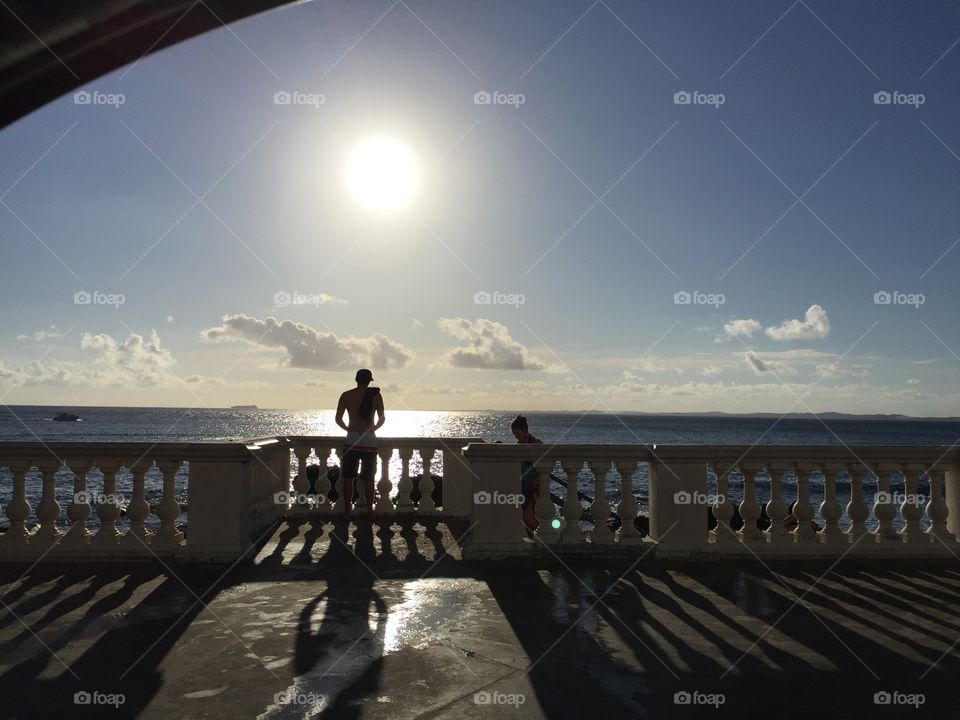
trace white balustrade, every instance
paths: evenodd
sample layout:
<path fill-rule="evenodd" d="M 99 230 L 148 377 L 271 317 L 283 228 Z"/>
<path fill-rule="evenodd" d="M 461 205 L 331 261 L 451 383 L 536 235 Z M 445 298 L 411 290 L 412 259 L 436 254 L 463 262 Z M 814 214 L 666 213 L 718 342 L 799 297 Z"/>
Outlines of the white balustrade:
<path fill-rule="evenodd" d="M 413 513 L 469 519 L 471 530 L 463 541 L 464 557 L 497 557 L 529 553 L 546 544 L 554 552 L 593 555 L 650 553 L 650 558 L 700 559 L 750 556 L 836 558 L 848 551 L 852 557 L 950 557 L 958 549 L 956 511 L 960 514 L 960 452 L 942 447 L 751 447 L 486 444 L 467 438 L 382 438 L 373 510 L 380 515 Z M 330 451 L 342 453 L 342 437 L 321 436 L 265 439 L 238 443 L 47 443 L 0 443 L 0 481 L 10 483 L 6 533 L 0 533 L 0 559 L 140 558 L 181 556 L 186 560 L 228 562 L 242 558 L 282 517 L 322 515 L 347 509 L 352 488 L 341 485 L 337 505 L 330 507 Z M 533 536 L 525 529 L 519 501 L 523 463 L 533 463 L 540 494 L 532 510 L 539 527 Z M 563 470 L 568 484 L 559 508 L 551 494 L 551 476 Z M 420 456 L 420 502 L 412 503 L 411 458 Z M 757 527 L 767 477 L 769 481 L 768 529 Z M 592 531 L 583 532 L 580 486 L 588 496 Z M 647 507 L 637 505 L 633 477 L 639 475 L 641 496 L 646 483 Z M 312 498 L 304 507 L 285 500 L 292 490 Z M 189 515 L 183 528 L 179 494 L 186 489 Z M 744 523 L 738 533 L 729 531 L 736 504 Z M 442 478 L 442 504 L 434 502 L 434 474 Z M 709 532 L 707 503 L 711 501 L 718 528 Z M 650 533 L 644 536 L 635 525 L 639 516 L 646 516 Z M 715 470 L 717 497 L 711 498 L 708 468 Z M 619 485 L 620 503 L 611 508 L 609 491 Z M 615 512 L 621 525 L 615 534 L 607 523 Z M 318 475 L 312 488 L 307 479 L 307 469 Z M 897 495 L 891 495 L 891 477 L 895 475 Z M 368 500 L 361 488 L 359 508 Z"/>

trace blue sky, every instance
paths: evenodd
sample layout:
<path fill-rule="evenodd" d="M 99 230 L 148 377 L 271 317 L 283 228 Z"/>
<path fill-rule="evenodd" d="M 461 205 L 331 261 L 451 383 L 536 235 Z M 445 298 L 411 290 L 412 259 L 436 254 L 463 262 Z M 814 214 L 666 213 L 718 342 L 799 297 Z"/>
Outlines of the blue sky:
<path fill-rule="evenodd" d="M 222 405 L 250 402 L 273 407 L 332 407 L 357 366 L 369 364 L 398 407 L 559 409 L 896 412 L 917 415 L 956 415 L 960 338 L 955 277 L 960 259 L 960 105 L 954 81 L 960 68 L 960 8 L 951 3 L 783 2 L 347 2 L 328 0 L 271 12 L 177 45 L 94 81 L 84 91 L 122 97 L 122 104 L 80 104 L 65 96 L 0 132 L 0 261 L 6 270 L 0 290 L 0 393 L 4 403 Z M 411 203 L 394 214 L 373 214 L 348 193 L 343 173 L 351 151 L 360 141 L 381 135 L 403 143 L 415 156 L 421 180 Z M 315 104 L 274 104 L 275 92 L 322 95 Z M 475 104 L 475 92 L 517 95 L 523 104 Z M 76 304 L 75 293 L 98 291 L 91 304 Z M 284 293 L 301 293 L 306 304 L 287 304 Z"/>

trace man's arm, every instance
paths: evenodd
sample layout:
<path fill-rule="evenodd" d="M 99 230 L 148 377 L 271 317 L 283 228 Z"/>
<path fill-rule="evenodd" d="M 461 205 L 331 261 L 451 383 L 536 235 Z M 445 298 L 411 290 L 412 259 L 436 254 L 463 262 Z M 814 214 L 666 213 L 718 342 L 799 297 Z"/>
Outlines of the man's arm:
<path fill-rule="evenodd" d="M 383 426 L 385 419 L 385 414 L 383 398 L 381 393 L 377 393 L 376 410 L 378 419 L 373 430 L 376 430 Z"/>
<path fill-rule="evenodd" d="M 345 393 L 340 396 L 336 412 L 335 421 L 338 426 L 345 431 L 349 431 L 348 426 L 343 422 L 343 417 L 346 410 L 345 399 Z"/>

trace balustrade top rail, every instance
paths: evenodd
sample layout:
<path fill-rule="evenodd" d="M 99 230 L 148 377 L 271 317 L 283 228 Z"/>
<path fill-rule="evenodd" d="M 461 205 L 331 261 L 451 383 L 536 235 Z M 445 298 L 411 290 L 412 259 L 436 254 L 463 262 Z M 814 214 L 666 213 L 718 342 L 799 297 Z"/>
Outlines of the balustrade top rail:
<path fill-rule="evenodd" d="M 470 437 L 381 437 L 381 448 L 428 448 L 458 450 L 465 447 L 465 458 L 473 460 L 530 461 L 545 460 L 576 461 L 597 458 L 614 461 L 679 463 L 700 462 L 722 465 L 776 464 L 781 465 L 883 465 L 908 463 L 932 467 L 956 463 L 960 458 L 960 446 L 885 445 L 880 446 L 808 445 L 730 445 L 556 444 L 531 444 L 493 443 Z M 250 460 L 253 453 L 286 445 L 291 448 L 307 446 L 336 447 L 344 442 L 343 436 L 275 436 L 228 442 L 159 443 L 114 441 L 80 442 L 0 442 L 0 464 L 31 462 L 47 458 L 85 460 L 116 458 L 139 462 L 145 459 L 162 461 L 228 462 Z"/>
<path fill-rule="evenodd" d="M 398 437 L 378 436 L 380 448 L 411 448 L 432 447 L 436 449 L 445 448 L 458 450 L 471 443 L 484 443 L 483 438 L 471 437 L 453 437 L 437 436 L 415 437 Z M 279 436 L 275 439 L 286 440 L 290 445 L 303 446 L 308 445 L 335 446 L 342 445 L 345 440 L 344 435 L 328 436 L 314 435 L 316 436 Z"/>
<path fill-rule="evenodd" d="M 26 462 L 53 459 L 60 461 L 81 460 L 91 461 L 120 458 L 134 463 L 159 461 L 178 462 L 186 460 L 196 462 L 225 462 L 249 460 L 254 452 L 259 451 L 261 445 L 242 442 L 192 443 L 168 443 L 99 441 L 92 442 L 0 442 L 0 467 L 17 461 Z"/>
<path fill-rule="evenodd" d="M 960 448 L 953 446 L 886 445 L 881 446 L 807 445 L 686 445 L 528 444 L 470 443 L 464 453 L 469 460 L 508 461 L 520 462 L 544 460 L 548 462 L 554 460 L 578 462 L 594 458 L 613 461 L 679 463 L 709 463 L 717 465 L 758 465 L 773 464 L 778 467 L 796 464 L 801 466 L 816 465 L 877 465 L 916 464 L 931 468 L 955 463 L 960 457 Z"/>

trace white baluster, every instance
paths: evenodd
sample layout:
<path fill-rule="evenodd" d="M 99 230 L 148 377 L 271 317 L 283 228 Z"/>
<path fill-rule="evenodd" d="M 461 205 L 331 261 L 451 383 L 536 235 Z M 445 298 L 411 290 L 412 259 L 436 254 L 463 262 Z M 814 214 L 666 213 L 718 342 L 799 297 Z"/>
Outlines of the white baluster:
<path fill-rule="evenodd" d="M 333 506 L 330 500 L 331 482 L 329 476 L 330 468 L 329 464 L 329 459 L 332 448 L 329 446 L 319 448 L 315 448 L 319 463 L 319 476 L 315 486 L 315 490 L 317 495 L 315 509 L 322 512 L 327 512 L 331 510 Z"/>
<path fill-rule="evenodd" d="M 181 465 L 177 463 L 165 462 L 162 466 L 154 465 L 163 475 L 163 495 L 156 512 L 161 524 L 152 542 L 153 548 L 168 550 L 174 549 L 183 539 L 183 533 L 176 528 L 176 521 L 180 514 L 180 505 L 176 498 L 176 474 Z"/>
<path fill-rule="evenodd" d="M 289 509 L 294 516 L 301 516 L 307 514 L 310 508 L 307 496 L 310 491 L 310 485 L 307 475 L 310 447 L 294 447 L 293 453 L 297 460 L 297 473 L 292 482 L 293 490 Z"/>
<path fill-rule="evenodd" d="M 120 514 L 121 499 L 117 494 L 116 485 L 119 472 L 119 467 L 113 473 L 100 467 L 100 471 L 103 478 L 103 492 L 97 504 L 96 511 L 100 524 L 100 528 L 91 540 L 91 545 L 100 546 L 114 546 L 118 544 L 121 534 L 115 525 Z"/>
<path fill-rule="evenodd" d="M 617 506 L 617 513 L 622 523 L 617 533 L 617 542 L 637 542 L 642 540 L 642 535 L 635 525 L 635 520 L 638 514 L 638 506 L 633 492 L 632 473 L 639 467 L 639 461 L 635 466 L 626 461 L 623 467 L 616 466 L 621 482 L 621 499 Z"/>
<path fill-rule="evenodd" d="M 550 494 L 550 476 L 555 467 L 555 462 L 543 461 L 535 465 L 539 487 L 539 498 L 533 510 L 539 523 L 537 534 L 542 541 L 547 543 L 558 542 L 560 538 L 560 525 L 557 511 Z"/>
<path fill-rule="evenodd" d="M 794 465 L 797 481 L 797 500 L 794 506 L 793 514 L 798 523 L 794 532 L 798 543 L 808 545 L 812 543 L 817 543 L 821 540 L 811 526 L 811 522 L 814 516 L 814 512 L 810 502 L 809 483 L 809 472 L 807 468 L 802 468 L 798 465 Z"/>
<path fill-rule="evenodd" d="M 390 513 L 394 509 L 392 500 L 390 494 L 393 488 L 392 482 L 389 471 L 390 461 L 393 454 L 393 447 L 379 448 L 380 467 L 381 475 L 376 487 L 379 493 L 379 497 L 375 506 L 376 511 L 380 513 Z"/>
<path fill-rule="evenodd" d="M 873 510 L 879 526 L 876 531 L 876 541 L 883 544 L 894 543 L 902 543 L 902 539 L 894 529 L 892 523 L 896 513 L 889 489 L 890 483 L 889 468 L 881 466 L 874 470 L 877 477 L 877 491 Z"/>
<path fill-rule="evenodd" d="M 767 515 L 772 523 L 766 533 L 770 544 L 782 546 L 789 542 L 794 543 L 794 539 L 783 525 L 787 515 L 786 505 L 783 498 L 783 476 L 787 468 L 783 465 L 768 463 L 767 468 L 770 476 L 771 490 L 771 498 L 767 505 Z"/>
<path fill-rule="evenodd" d="M 757 525 L 760 514 L 760 506 L 757 500 L 755 484 L 759 469 L 758 465 L 744 463 L 741 467 L 743 478 L 743 498 L 739 506 L 740 515 L 744 522 L 743 527 L 737 534 L 741 541 L 750 544 L 757 544 L 764 541 L 764 537 Z"/>
<path fill-rule="evenodd" d="M 424 449 L 420 449 L 420 453 L 423 467 L 423 472 L 419 486 L 422 495 L 417 508 L 418 512 L 432 513 L 436 511 L 436 506 L 433 500 L 432 495 L 434 488 L 434 483 L 431 476 L 430 469 L 434 452 L 434 448 L 428 448 Z"/>
<path fill-rule="evenodd" d="M 145 497 L 145 478 L 149 468 L 138 470 L 131 468 L 129 470 L 132 476 L 132 496 L 126 510 L 126 514 L 131 526 L 122 539 L 123 544 L 138 552 L 146 552 L 144 545 L 149 545 L 154 534 L 146 529 L 145 522 L 150 513 L 150 508 Z"/>
<path fill-rule="evenodd" d="M 857 543 L 867 532 L 866 521 L 869 516 L 869 510 L 864 500 L 863 488 L 868 474 L 866 469 L 859 467 L 855 470 L 848 464 L 845 468 L 850 477 L 851 487 L 851 498 L 846 507 L 847 516 L 851 519 L 851 527 L 847 532 L 852 542 Z"/>
<path fill-rule="evenodd" d="M 288 480 L 288 486 L 285 491 L 290 498 L 285 512 L 291 517 L 301 517 L 308 514 L 310 508 L 308 498 L 310 484 L 306 476 L 310 451 L 309 447 L 293 447 L 292 453 L 297 463 L 297 472 L 292 481 Z"/>
<path fill-rule="evenodd" d="M 595 492 L 594 501 L 590 507 L 590 514 L 594 524 L 594 528 L 590 535 L 591 542 L 598 543 L 614 543 L 614 536 L 607 523 L 610 513 L 610 508 L 607 498 L 605 475 L 611 465 L 600 462 L 590 462 L 591 470 L 595 478 L 594 488 Z"/>
<path fill-rule="evenodd" d="M 714 530 L 715 542 L 719 545 L 727 545 L 735 541 L 736 535 L 730 526 L 734 513 L 734 508 L 729 496 L 729 475 L 734 471 L 734 466 L 725 467 L 717 463 L 713 463 L 717 487 L 717 494 L 713 508 L 714 516 L 718 524 Z"/>
<path fill-rule="evenodd" d="M 820 505 L 820 513 L 824 520 L 824 526 L 819 533 L 825 543 L 832 545 L 849 544 L 849 539 L 841 531 L 838 524 L 842 512 L 837 501 L 837 475 L 835 474 L 831 477 L 831 469 L 822 463 L 819 467 L 823 479 L 824 493 L 823 499 Z"/>
<path fill-rule="evenodd" d="M 398 484 L 396 502 L 396 512 L 412 512 L 414 509 L 414 504 L 410 496 L 413 488 L 412 480 L 410 476 L 410 463 L 413 452 L 413 448 L 407 447 L 400 447 L 398 451 L 401 461 L 401 475 Z"/>
<path fill-rule="evenodd" d="M 932 539 L 921 531 L 920 521 L 922 514 L 922 509 L 918 503 L 917 490 L 917 467 L 912 465 L 905 465 L 900 468 L 904 478 L 904 486 L 905 494 L 900 509 L 906 525 L 900 535 L 906 544 L 929 543 Z"/>
<path fill-rule="evenodd" d="M 925 473 L 929 479 L 930 497 L 925 509 L 930 524 L 927 533 L 949 544 L 956 542 L 956 536 L 948 530 L 946 522 L 948 515 L 948 509 L 943 497 L 943 488 L 944 474 L 942 470 L 935 468 L 925 468 Z"/>
<path fill-rule="evenodd" d="M 579 482 L 579 474 L 583 466 L 583 462 L 564 461 L 563 466 L 567 481 L 567 487 L 565 501 L 563 506 L 564 526 L 561 539 L 565 543 L 584 543 L 584 535 L 579 523 L 583 513 L 583 507 L 579 498 L 578 486 Z"/>
<path fill-rule="evenodd" d="M 57 526 L 57 522 L 62 508 L 56 498 L 55 476 L 59 466 L 49 466 L 43 467 L 43 463 L 37 463 L 37 469 L 42 475 L 42 496 L 37 511 L 39 526 L 33 535 L 32 541 L 47 545 L 60 541 L 61 533 Z"/>
<path fill-rule="evenodd" d="M 26 527 L 26 520 L 31 511 L 31 507 L 26 498 L 26 476 L 30 468 L 23 465 L 12 465 L 7 467 L 13 475 L 13 491 L 10 503 L 6 507 L 4 511 L 9 521 L 9 527 L 6 533 L 0 537 L 4 541 L 22 544 L 27 542 L 30 534 Z"/>
<path fill-rule="evenodd" d="M 85 475 L 80 472 L 75 472 L 64 463 L 64 468 L 70 472 L 73 480 L 73 496 L 67 508 L 66 516 L 70 524 L 60 544 L 67 546 L 87 545 L 91 534 L 86 526 L 86 522 L 92 514 L 92 508 L 89 499 L 89 495 L 86 489 L 86 480 L 95 467 L 93 465 Z"/>

